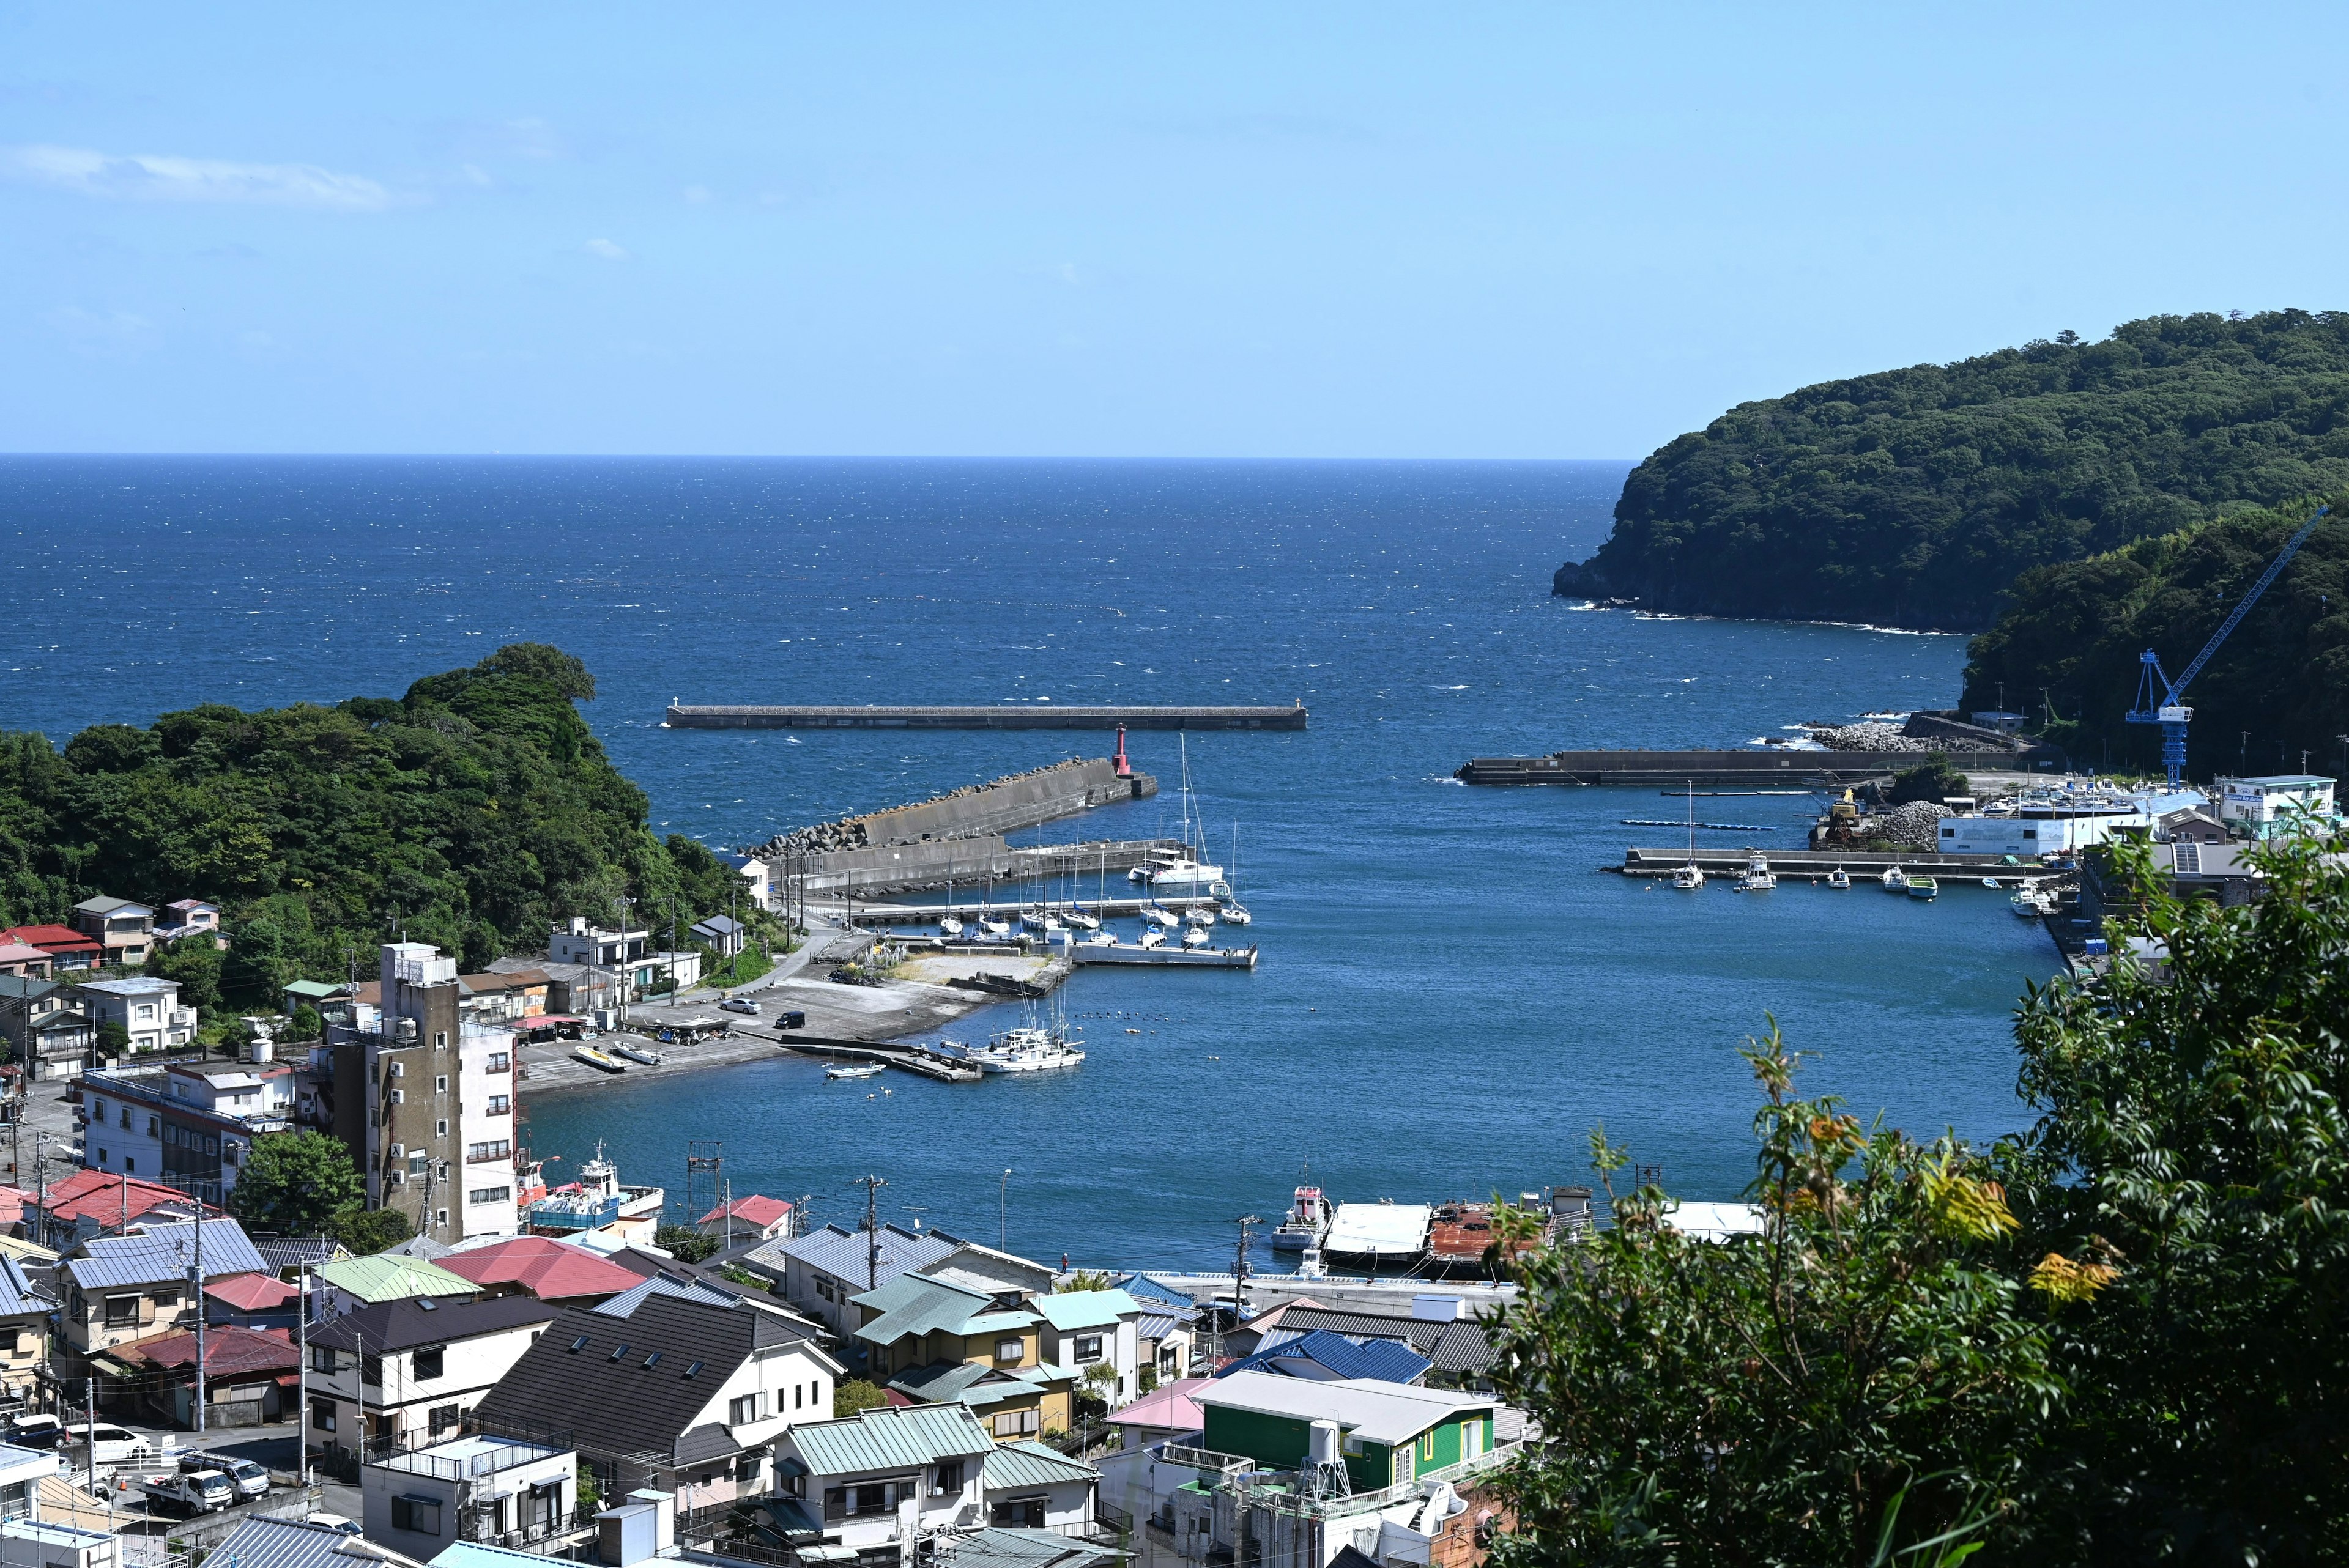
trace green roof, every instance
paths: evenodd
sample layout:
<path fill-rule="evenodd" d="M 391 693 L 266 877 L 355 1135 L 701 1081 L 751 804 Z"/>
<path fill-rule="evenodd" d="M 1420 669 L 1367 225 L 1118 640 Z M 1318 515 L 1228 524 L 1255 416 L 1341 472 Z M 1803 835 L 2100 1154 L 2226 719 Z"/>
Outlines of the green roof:
<path fill-rule="evenodd" d="M 480 1293 L 476 1284 L 424 1260 L 398 1256 L 373 1255 L 327 1263 L 316 1270 L 318 1279 L 369 1304 L 416 1297 L 460 1295 L 469 1297 Z"/>
<path fill-rule="evenodd" d="M 1010 1398 L 1043 1394 L 1044 1387 L 1017 1374 L 999 1371 L 983 1364 L 938 1362 L 901 1373 L 891 1378 L 888 1387 L 906 1395 L 936 1405 L 955 1404 L 978 1408 L 987 1408 Z"/>
<path fill-rule="evenodd" d="M 844 1419 L 799 1424 L 789 1429 L 787 1437 L 812 1474 L 829 1476 L 905 1469 L 936 1462 L 937 1459 L 988 1454 L 993 1441 L 968 1407 L 957 1403 L 868 1409 Z"/>
<path fill-rule="evenodd" d="M 855 1330 L 855 1337 L 884 1346 L 905 1336 L 942 1331 L 963 1335 L 1009 1331 L 1033 1326 L 1037 1320 L 1030 1312 L 997 1310 L 990 1295 L 909 1273 L 875 1290 L 853 1298 L 855 1305 L 880 1311 L 880 1315 Z"/>
<path fill-rule="evenodd" d="M 289 982 L 282 987 L 284 995 L 310 1000 L 323 1000 L 344 994 L 348 988 L 341 984 L 307 981 Z"/>
<path fill-rule="evenodd" d="M 1097 1480 L 1101 1472 L 1094 1467 L 1064 1456 L 1036 1441 L 1020 1440 L 1002 1444 L 986 1457 L 983 1468 L 983 1485 L 990 1490 L 999 1487 L 1033 1487 L 1062 1482 Z"/>
<path fill-rule="evenodd" d="M 1030 1305 L 1049 1320 L 1057 1331 L 1066 1333 L 1081 1329 L 1114 1326 L 1123 1317 L 1139 1315 L 1140 1305 L 1122 1288 L 1094 1291 L 1055 1294 L 1036 1297 Z"/>

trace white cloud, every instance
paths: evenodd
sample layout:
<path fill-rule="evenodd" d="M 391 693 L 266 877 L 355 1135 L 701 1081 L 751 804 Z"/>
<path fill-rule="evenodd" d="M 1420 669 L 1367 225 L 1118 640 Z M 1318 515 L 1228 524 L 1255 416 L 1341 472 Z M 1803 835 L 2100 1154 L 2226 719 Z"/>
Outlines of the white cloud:
<path fill-rule="evenodd" d="M 267 204 L 346 211 L 378 211 L 393 204 L 392 193 L 374 181 L 307 164 L 257 164 L 155 155 L 119 155 L 47 143 L 0 148 L 0 175 L 108 199 Z"/>
<path fill-rule="evenodd" d="M 630 259 L 630 253 L 608 239 L 600 237 L 588 239 L 582 246 L 582 250 L 587 253 L 608 261 L 624 262 Z"/>

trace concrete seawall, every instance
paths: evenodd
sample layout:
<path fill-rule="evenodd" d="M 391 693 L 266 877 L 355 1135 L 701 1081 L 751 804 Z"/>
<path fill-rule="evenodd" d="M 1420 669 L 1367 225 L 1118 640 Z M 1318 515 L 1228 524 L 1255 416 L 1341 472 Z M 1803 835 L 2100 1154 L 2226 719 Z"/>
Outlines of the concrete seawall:
<path fill-rule="evenodd" d="M 1105 879 L 1112 889 L 1125 889 L 1125 872 L 1156 855 L 1179 852 L 1184 847 L 1175 840 L 1147 840 L 1012 848 L 999 834 L 770 860 L 776 884 L 809 897 L 827 899 L 852 892 L 859 899 L 954 885 L 973 891 L 989 881 L 998 885 L 997 903 L 1016 906 L 1023 882 Z"/>
<path fill-rule="evenodd" d="M 1691 781 L 1699 785 L 1848 784 L 1886 777 L 1925 761 L 1925 753 L 1772 749 L 1696 751 L 1595 750 L 1558 752 L 1537 758 L 1477 758 L 1462 766 L 1454 775 L 1464 783 L 1481 785 L 1672 786 Z M 1951 751 L 1942 754 L 1956 771 L 2015 772 L 2059 765 L 2059 755 L 2053 752 Z"/>
<path fill-rule="evenodd" d="M 968 793 L 873 812 L 861 817 L 868 843 L 877 847 L 1011 833 L 1122 800 L 1145 799 L 1157 793 L 1156 779 L 1146 774 L 1118 778 L 1111 759 L 1085 758 Z"/>
<path fill-rule="evenodd" d="M 782 728 L 874 727 L 953 729 L 1077 728 L 1096 729 L 1304 730 L 1308 722 L 1304 707 L 1184 706 L 1169 707 L 1109 707 L 1040 704 L 1029 705 L 914 706 L 835 706 L 673 705 L 667 709 L 667 726 L 678 728 Z"/>

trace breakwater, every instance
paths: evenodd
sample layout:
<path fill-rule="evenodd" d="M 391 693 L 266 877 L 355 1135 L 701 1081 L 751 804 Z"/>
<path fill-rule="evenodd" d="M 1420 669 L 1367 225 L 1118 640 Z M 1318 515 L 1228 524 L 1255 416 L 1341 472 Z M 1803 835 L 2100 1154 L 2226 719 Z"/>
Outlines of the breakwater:
<path fill-rule="evenodd" d="M 902 706 L 670 705 L 665 721 L 672 728 L 801 728 L 1030 729 L 1266 730 L 1296 731 L 1306 729 L 1308 711 L 1300 703 L 1292 707 L 1161 706 L 1142 707 L 1039 704 L 1029 705 Z"/>
<path fill-rule="evenodd" d="M 1187 849 L 1179 840 L 1159 839 L 1012 847 L 999 834 L 768 860 L 778 887 L 795 899 L 823 901 L 852 895 L 858 899 L 956 886 L 973 892 L 990 882 L 999 888 L 998 902 L 1011 905 L 1022 899 L 1019 884 L 1077 883 L 1113 882 L 1124 887 L 1126 871 L 1159 856 L 1180 854 Z"/>
<path fill-rule="evenodd" d="M 1539 758 L 1475 758 L 1456 769 L 1454 778 L 1472 785 L 1757 785 L 1800 781 L 1841 787 L 1883 778 L 1920 763 L 1921 757 L 1915 753 L 1773 749 L 1660 751 L 1625 749 L 1561 751 Z M 2042 751 L 1952 751 L 1942 754 L 1955 770 L 2007 773 L 2055 767 L 2060 754 Z"/>
<path fill-rule="evenodd" d="M 1142 773 L 1119 774 L 1112 758 L 1085 758 L 1061 762 L 978 785 L 962 787 L 925 800 L 845 818 L 780 835 L 750 852 L 771 864 L 865 850 L 1008 834 L 1123 800 L 1146 799 L 1158 792 L 1154 777 Z"/>

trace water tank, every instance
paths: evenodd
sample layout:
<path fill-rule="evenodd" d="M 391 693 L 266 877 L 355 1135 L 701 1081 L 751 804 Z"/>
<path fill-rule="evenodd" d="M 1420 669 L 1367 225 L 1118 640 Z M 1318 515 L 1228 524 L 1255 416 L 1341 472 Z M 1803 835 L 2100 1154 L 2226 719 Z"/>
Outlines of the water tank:
<path fill-rule="evenodd" d="M 254 1064 L 265 1064 L 274 1061 L 274 1042 L 264 1034 L 258 1034 L 251 1041 L 248 1049 L 248 1060 Z"/>
<path fill-rule="evenodd" d="M 394 1032 L 396 1039 L 403 1045 L 415 1043 L 420 1038 L 420 1026 L 418 1020 L 411 1016 L 403 1016 L 398 1019 Z"/>
<path fill-rule="evenodd" d="M 1340 1430 L 1337 1422 L 1322 1419 L 1310 1422 L 1308 1463 L 1314 1466 L 1342 1462 Z"/>

